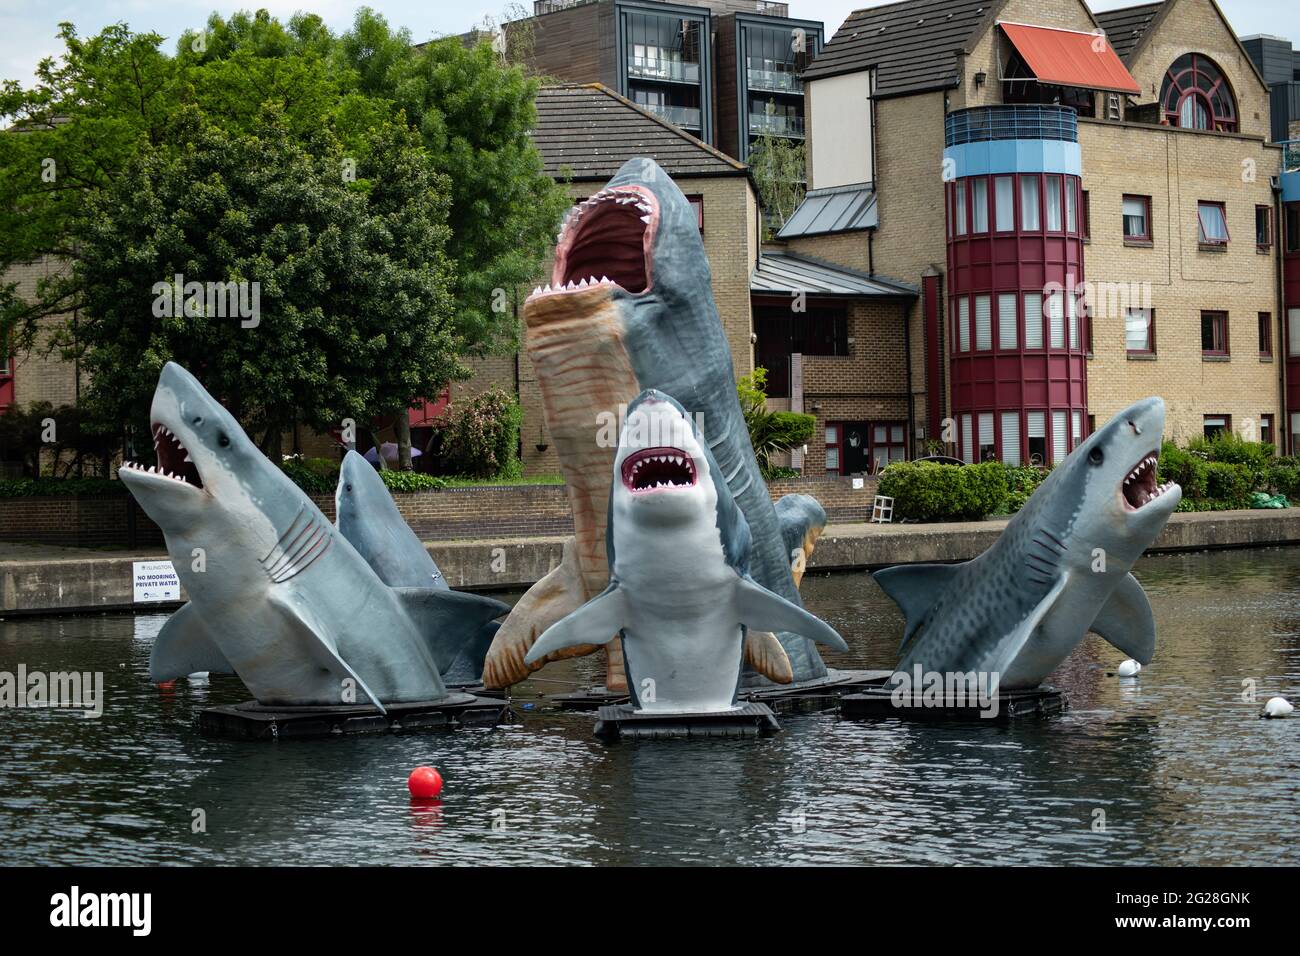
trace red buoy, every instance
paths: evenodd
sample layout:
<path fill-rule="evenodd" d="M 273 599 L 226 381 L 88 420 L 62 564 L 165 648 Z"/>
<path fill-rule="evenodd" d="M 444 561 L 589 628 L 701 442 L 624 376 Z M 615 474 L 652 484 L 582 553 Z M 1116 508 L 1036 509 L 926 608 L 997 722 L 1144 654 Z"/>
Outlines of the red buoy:
<path fill-rule="evenodd" d="M 439 772 L 435 768 L 424 766 L 414 768 L 408 779 L 408 789 L 413 797 L 422 798 L 432 798 L 437 797 L 443 787 L 443 780 Z"/>

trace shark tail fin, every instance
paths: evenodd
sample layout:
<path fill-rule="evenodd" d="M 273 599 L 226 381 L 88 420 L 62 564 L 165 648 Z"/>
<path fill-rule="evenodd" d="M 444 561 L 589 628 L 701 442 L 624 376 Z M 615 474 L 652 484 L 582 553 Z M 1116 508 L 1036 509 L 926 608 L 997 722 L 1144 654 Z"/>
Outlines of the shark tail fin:
<path fill-rule="evenodd" d="M 429 588 L 392 588 L 428 641 L 436 665 L 440 673 L 445 672 L 468 646 L 482 639 L 485 625 L 510 611 L 510 606 L 489 597 L 459 591 Z"/>
<path fill-rule="evenodd" d="M 537 639 L 524 658 L 524 663 L 530 665 L 552 653 L 565 648 L 593 644 L 606 644 L 618 636 L 624 625 L 625 610 L 623 594 L 618 588 L 617 582 L 611 582 L 605 591 L 546 629 Z"/>
<path fill-rule="evenodd" d="M 777 684 L 788 684 L 794 681 L 793 667 L 787 653 L 775 635 L 770 632 L 746 629 L 743 653 L 745 662 L 757 672 Z"/>
<path fill-rule="evenodd" d="M 848 646 L 838 632 L 809 612 L 760 585 L 748 576 L 741 576 L 734 601 L 740 622 L 749 629 L 790 632 L 841 651 L 847 650 Z"/>
<path fill-rule="evenodd" d="M 900 648 L 900 654 L 911 639 L 932 606 L 955 576 L 962 565 L 918 564 L 894 566 L 875 572 L 873 578 L 902 611 L 906 620 L 906 625 Z"/>
<path fill-rule="evenodd" d="M 482 680 L 485 661 L 488 651 L 501 625 L 495 621 L 490 621 L 479 630 L 464 646 L 453 662 L 442 675 L 445 683 L 452 684 L 476 684 Z"/>

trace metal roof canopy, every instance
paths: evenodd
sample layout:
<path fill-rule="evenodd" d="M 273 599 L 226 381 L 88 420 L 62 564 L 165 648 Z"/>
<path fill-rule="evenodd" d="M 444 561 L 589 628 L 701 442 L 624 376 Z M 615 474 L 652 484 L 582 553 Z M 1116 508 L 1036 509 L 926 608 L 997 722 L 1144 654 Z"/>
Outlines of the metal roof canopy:
<path fill-rule="evenodd" d="M 785 239 L 803 236 L 877 228 L 878 224 L 876 193 L 871 182 L 809 190 L 805 198 L 778 233 L 778 238 Z"/>
<path fill-rule="evenodd" d="M 751 274 L 750 289 L 752 294 L 788 295 L 802 293 L 812 296 L 873 297 L 913 298 L 919 293 L 915 287 L 899 281 L 869 274 L 809 257 L 783 252 L 761 252 L 759 263 Z"/>
<path fill-rule="evenodd" d="M 1139 94 L 1142 90 L 1120 60 L 1114 49 L 1102 32 L 1093 33 L 999 21 L 1001 28 L 1040 83 L 1054 85 L 1132 94 Z"/>

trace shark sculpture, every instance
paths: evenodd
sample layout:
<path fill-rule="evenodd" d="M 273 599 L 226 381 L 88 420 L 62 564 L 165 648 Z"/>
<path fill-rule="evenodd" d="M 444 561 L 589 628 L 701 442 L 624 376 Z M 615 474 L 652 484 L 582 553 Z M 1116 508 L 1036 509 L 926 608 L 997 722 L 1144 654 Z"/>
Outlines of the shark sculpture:
<path fill-rule="evenodd" d="M 780 523 L 754 456 L 738 399 L 729 345 L 713 298 L 709 267 L 692 206 L 663 170 L 649 158 L 633 158 L 600 191 L 571 210 L 559 234 L 551 282 L 528 297 L 523 309 L 526 349 L 536 372 L 548 428 L 566 481 L 576 535 L 559 565 L 525 594 L 497 634 L 484 667 L 487 686 L 505 686 L 523 679 L 548 659 L 528 652 L 540 633 L 604 589 L 608 576 L 605 529 L 615 441 L 601 441 L 601 414 L 620 422 L 620 410 L 647 388 L 669 393 L 702 422 L 703 434 L 727 489 L 746 519 L 752 536 L 751 573 L 757 582 L 796 605 L 800 604 Z M 812 642 L 792 633 L 780 636 L 791 670 L 763 673 L 764 660 L 751 661 L 746 684 L 786 678 L 802 681 L 827 676 L 826 668 Z M 609 643 L 605 686 L 613 692 L 626 689 L 618 642 Z M 597 645 L 564 648 L 556 657 L 591 653 Z"/>
<path fill-rule="evenodd" d="M 423 543 L 404 520 L 391 494 L 374 466 L 354 450 L 349 450 L 342 461 L 335 497 L 337 530 L 367 562 L 383 583 L 398 588 L 429 588 L 446 591 L 450 587 Z M 481 679 L 483 660 L 499 625 L 490 621 L 457 655 L 441 676 L 450 685 L 475 684 Z"/>
<path fill-rule="evenodd" d="M 1177 483 L 1157 484 L 1156 473 L 1165 417 L 1163 400 L 1152 397 L 1125 408 L 1072 452 L 1040 485 L 989 550 L 973 560 L 958 565 L 905 565 L 878 571 L 873 577 L 903 611 L 907 620 L 897 672 L 997 674 L 1004 689 L 1036 688 L 1059 666 L 1091 629 L 1141 664 L 1150 663 L 1155 647 L 1154 619 L 1146 595 L 1129 570 L 1162 529 L 1182 497 Z"/>
<path fill-rule="evenodd" d="M 157 465 L 124 464 L 119 473 L 147 514 L 160 526 L 189 603 L 172 615 L 157 637 L 150 659 L 150 677 L 159 682 L 205 670 L 237 673 L 261 704 L 319 706 L 369 701 L 383 711 L 386 703 L 435 701 L 448 695 L 441 673 L 488 622 L 508 611 L 508 606 L 490 599 L 434 587 L 389 587 L 296 485 L 258 450 L 231 415 L 184 368 L 169 362 L 161 373 L 150 411 Z"/>
<path fill-rule="evenodd" d="M 620 636 L 631 698 L 639 711 L 661 713 L 725 712 L 736 704 L 742 657 L 752 660 L 770 656 L 780 662 L 785 653 L 771 630 L 787 631 L 846 651 L 847 646 L 834 630 L 802 608 L 758 584 L 749 574 L 751 543 L 749 527 L 705 441 L 682 406 L 667 395 L 649 389 L 630 405 L 614 462 L 607 531 L 608 587 L 598 596 L 548 628 L 533 645 L 524 662 L 530 664 L 564 648 L 606 643 Z M 745 644 L 759 645 L 744 653 Z"/>

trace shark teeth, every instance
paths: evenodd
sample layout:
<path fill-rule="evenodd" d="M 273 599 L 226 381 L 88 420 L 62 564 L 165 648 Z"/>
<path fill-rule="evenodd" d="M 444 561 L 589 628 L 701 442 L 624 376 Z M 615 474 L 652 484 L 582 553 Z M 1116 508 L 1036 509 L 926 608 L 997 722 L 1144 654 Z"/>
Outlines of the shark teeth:
<path fill-rule="evenodd" d="M 622 467 L 622 476 L 625 487 L 634 494 L 674 488 L 688 488 L 696 485 L 697 475 L 694 460 L 680 449 L 666 448 L 638 450 L 625 460 Z"/>
<path fill-rule="evenodd" d="M 578 281 L 571 280 L 566 284 L 537 286 L 529 296 L 529 300 L 548 295 L 578 291 L 595 287 L 614 287 L 618 285 L 606 276 L 597 277 L 593 275 Z"/>

